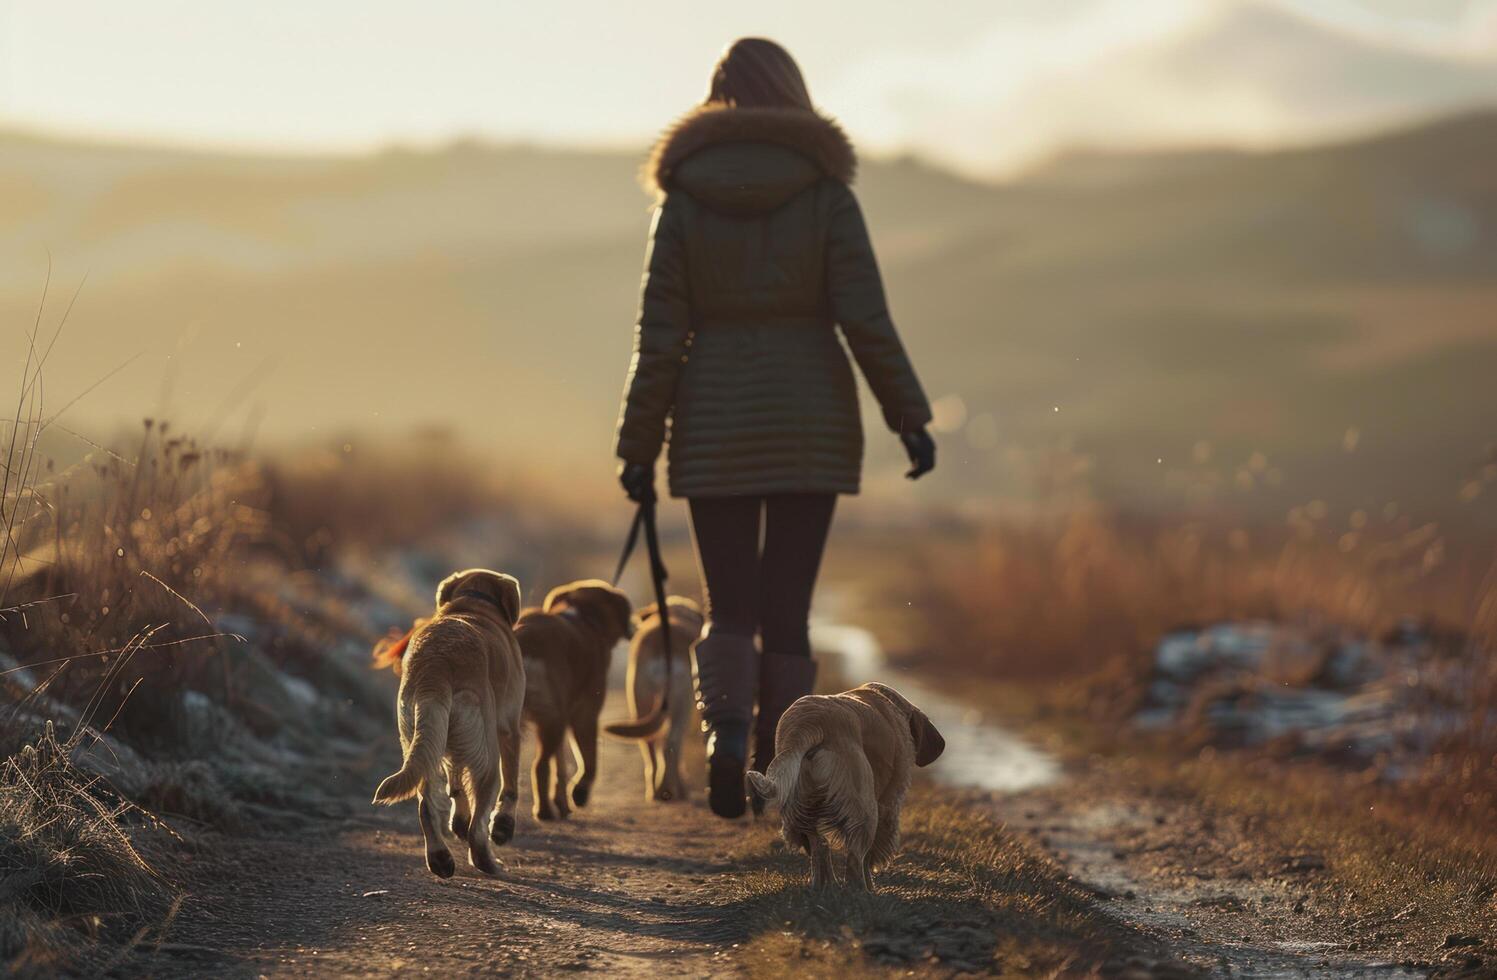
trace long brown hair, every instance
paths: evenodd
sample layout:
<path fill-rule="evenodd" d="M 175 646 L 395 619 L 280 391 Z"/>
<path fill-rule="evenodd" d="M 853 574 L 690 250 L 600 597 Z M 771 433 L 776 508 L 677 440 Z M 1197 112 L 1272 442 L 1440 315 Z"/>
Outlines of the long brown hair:
<path fill-rule="evenodd" d="M 792 108 L 813 111 L 813 105 L 801 71 L 789 53 L 777 43 L 767 39 L 750 37 L 737 40 L 726 49 L 714 67 L 705 104 L 753 108 Z"/>

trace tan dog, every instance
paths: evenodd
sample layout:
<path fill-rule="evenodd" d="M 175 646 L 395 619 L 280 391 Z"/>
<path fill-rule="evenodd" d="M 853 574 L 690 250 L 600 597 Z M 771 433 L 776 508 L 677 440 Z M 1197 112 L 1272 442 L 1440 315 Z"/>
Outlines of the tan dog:
<path fill-rule="evenodd" d="M 644 764 L 645 798 L 663 802 L 686 798 L 680 767 L 682 743 L 690 727 L 695 704 L 692 689 L 690 648 L 700 634 L 705 620 L 699 604 L 684 597 L 672 596 L 667 599 L 671 632 L 670 696 L 667 710 L 660 710 L 667 680 L 662 623 L 656 603 L 644 608 L 636 616 L 637 630 L 630 647 L 626 688 L 633 720 L 604 726 L 611 735 L 638 741 Z"/>
<path fill-rule="evenodd" d="M 533 770 L 533 807 L 537 820 L 564 818 L 572 812 L 567 795 L 567 763 L 563 746 L 569 732 L 581 765 L 571 789 L 571 799 L 578 807 L 585 806 L 597 774 L 598 718 L 603 705 L 612 650 L 619 640 L 633 634 L 632 608 L 626 594 L 599 580 L 582 580 L 558 587 L 548 594 L 542 608 L 523 611 L 514 630 L 523 653 L 527 682 L 524 715 L 535 727 L 538 743 Z"/>
<path fill-rule="evenodd" d="M 767 801 L 779 803 L 785 843 L 803 848 L 810 856 L 812 886 L 821 887 L 832 880 L 827 830 L 839 837 L 846 848 L 846 881 L 855 887 L 872 891 L 872 871 L 894 857 L 900 845 L 899 813 L 915 766 L 926 766 L 941 756 L 945 741 L 923 713 L 892 688 L 874 682 L 838 695 L 801 697 L 783 714 L 776 731 L 776 754 L 766 773 L 748 772 L 750 783 Z"/>
<path fill-rule="evenodd" d="M 381 782 L 372 802 L 389 805 L 416 796 L 428 868 L 441 878 L 452 877 L 456 864 L 440 833 L 449 793 L 453 804 L 449 827 L 456 837 L 467 842 L 470 863 L 484 874 L 499 873 L 489 847 L 491 814 L 498 800 L 500 809 L 492 821 L 492 840 L 501 845 L 513 837 L 518 797 L 518 771 L 522 708 L 526 685 L 519 647 L 512 628 L 519 614 L 520 590 L 514 577 L 482 569 L 472 569 L 451 575 L 437 588 L 435 617 L 411 633 L 401 662 L 398 719 L 404 761 L 401 769 Z"/>

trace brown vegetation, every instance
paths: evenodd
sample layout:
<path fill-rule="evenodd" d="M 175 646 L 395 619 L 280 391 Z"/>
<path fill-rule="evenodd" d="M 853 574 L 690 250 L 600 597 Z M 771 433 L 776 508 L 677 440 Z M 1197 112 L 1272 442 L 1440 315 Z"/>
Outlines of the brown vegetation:
<path fill-rule="evenodd" d="M 31 415 L 11 425 L 2 523 L 10 530 L 0 562 L 0 691 L 9 705 L 0 723 L 0 863 L 6 883 L 0 962 L 19 972 L 97 972 L 144 940 L 160 941 L 175 890 L 155 865 L 180 847 L 153 814 L 163 814 L 189 840 L 204 830 L 244 831 L 289 823 L 348 805 L 322 787 L 387 726 L 388 691 L 364 669 L 359 651 L 396 616 L 370 621 L 402 588 L 359 578 L 345 556 L 394 548 L 431 529 L 505 507 L 504 489 L 451 444 L 391 449 L 380 453 L 308 452 L 265 461 L 203 448 L 162 421 L 146 420 L 128 451 L 97 450 L 74 466 L 57 468 L 37 448 L 50 422 L 23 400 Z M 518 534 L 547 534 L 549 516 L 537 510 Z M 331 735 L 345 749 L 315 751 Z"/>
<path fill-rule="evenodd" d="M 751 976 L 783 976 L 786 971 L 823 976 L 882 969 L 940 976 L 971 973 L 1011 976 L 1194 976 L 1194 971 L 1172 960 L 1169 952 L 1098 911 L 1093 893 L 991 819 L 981 793 L 968 798 L 938 793 L 921 784 L 912 792 L 905 822 L 903 854 L 881 878 L 878 893 L 835 893 L 806 888 L 804 858 L 777 843 L 767 854 L 761 835 L 753 835 L 732 856 L 734 865 L 747 870 L 731 886 L 738 890 L 746 923 L 754 935 L 744 955 Z"/>
<path fill-rule="evenodd" d="M 59 743 L 50 725 L 38 739 L 0 761 L 0 879 L 5 885 L 0 901 L 0 961 L 8 975 L 46 977 L 72 970 L 102 976 L 137 944 L 158 942 L 177 907 L 171 887 L 146 860 L 165 832 L 155 822 L 96 775 L 81 771 L 69 760 L 82 736 Z"/>
<path fill-rule="evenodd" d="M 1454 533 L 1398 515 L 1354 518 L 1352 528 L 1332 527 L 1321 507 L 1296 508 L 1286 526 L 1245 528 L 1212 521 L 1127 520 L 1090 505 L 1057 518 L 985 525 L 974 532 L 949 535 L 916 551 L 896 587 L 919 623 L 890 623 L 895 647 L 968 690 L 984 689 L 1007 708 L 1044 715 L 1086 744 L 1121 753 L 1194 754 L 1210 741 L 1200 732 L 1172 730 L 1162 739 L 1132 725 L 1151 678 L 1160 637 L 1183 627 L 1252 620 L 1302 624 L 1312 634 L 1348 634 L 1374 639 L 1413 624 L 1429 638 L 1436 657 L 1461 666 L 1472 679 L 1446 708 L 1455 722 L 1429 754 L 1421 771 L 1388 783 L 1379 770 L 1300 772 L 1292 792 L 1307 800 L 1312 783 L 1344 793 L 1348 779 L 1378 804 L 1379 817 L 1397 812 L 1459 826 L 1488 828 L 1497 811 L 1497 572 L 1491 537 L 1474 531 Z M 1296 763 L 1291 742 L 1254 750 L 1266 758 Z"/>

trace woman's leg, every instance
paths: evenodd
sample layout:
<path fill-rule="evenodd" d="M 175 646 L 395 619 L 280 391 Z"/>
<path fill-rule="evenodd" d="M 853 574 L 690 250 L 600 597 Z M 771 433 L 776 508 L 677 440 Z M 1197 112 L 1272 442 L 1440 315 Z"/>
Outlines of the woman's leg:
<path fill-rule="evenodd" d="M 765 540 L 759 570 L 759 615 L 763 652 L 760 664 L 758 717 L 755 730 L 754 767 L 762 772 L 774 756 L 776 727 L 782 714 L 798 698 L 813 691 L 816 664 L 811 659 L 808 621 L 815 584 L 836 501 L 835 494 L 790 494 L 767 497 Z M 757 796 L 753 801 L 757 813 L 763 808 Z"/>
<path fill-rule="evenodd" d="M 808 624 L 813 594 L 836 502 L 834 494 L 785 494 L 766 497 L 766 525 L 762 557 L 759 564 L 759 623 L 764 650 L 787 656 L 811 657 Z"/>
<path fill-rule="evenodd" d="M 693 498 L 688 501 L 694 543 L 703 585 L 707 617 L 710 623 L 728 632 L 752 637 L 759 628 L 759 584 L 761 512 L 764 508 L 764 498 L 756 496 L 741 497 Z"/>
<path fill-rule="evenodd" d="M 740 816 L 745 812 L 744 774 L 758 671 L 758 655 L 754 643 L 759 607 L 759 531 L 763 498 L 756 497 L 690 499 L 693 533 L 707 601 L 707 626 L 692 649 L 694 679 L 707 736 L 709 804 L 717 815 L 730 818 Z"/>

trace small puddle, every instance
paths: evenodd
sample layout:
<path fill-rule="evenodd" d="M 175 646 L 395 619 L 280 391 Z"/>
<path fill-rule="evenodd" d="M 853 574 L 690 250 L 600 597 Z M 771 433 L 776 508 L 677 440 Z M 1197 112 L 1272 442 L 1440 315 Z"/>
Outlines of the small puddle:
<path fill-rule="evenodd" d="M 980 710 L 962 704 L 922 684 L 908 672 L 890 667 L 877 638 L 863 627 L 818 620 L 811 625 L 812 644 L 820 658 L 835 658 L 839 672 L 854 686 L 878 680 L 895 688 L 923 710 L 946 740 L 946 751 L 928 770 L 931 776 L 945 785 L 1008 792 L 1016 792 L 1053 782 L 1061 775 L 1057 760 L 997 725 L 984 720 Z"/>

